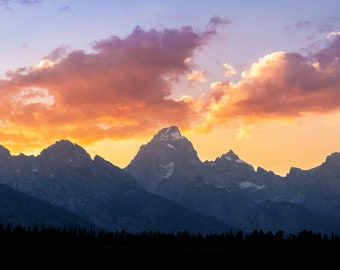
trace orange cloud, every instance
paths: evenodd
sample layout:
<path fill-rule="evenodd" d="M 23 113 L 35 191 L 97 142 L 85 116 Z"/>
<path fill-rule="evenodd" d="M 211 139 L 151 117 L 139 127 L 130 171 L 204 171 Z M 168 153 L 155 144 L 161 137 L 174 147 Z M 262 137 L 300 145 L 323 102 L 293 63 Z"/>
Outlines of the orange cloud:
<path fill-rule="evenodd" d="M 255 121 L 265 118 L 281 118 L 298 117 L 310 113 L 327 113 L 340 109 L 340 36 L 337 36 L 329 45 L 312 56 L 308 58 L 296 53 L 277 52 L 265 56 L 252 65 L 251 68 L 243 73 L 241 81 L 237 84 L 217 82 L 213 84 L 209 98 L 209 108 L 214 107 L 213 117 L 214 121 L 227 122 L 237 117 Z"/>
<path fill-rule="evenodd" d="M 206 75 L 204 70 L 195 70 L 193 71 L 189 74 L 187 75 L 187 79 L 190 83 L 199 82 L 206 82 L 207 80 Z"/>
<path fill-rule="evenodd" d="M 164 126 L 177 125 L 183 130 L 196 130 L 203 133 L 208 132 L 215 126 L 228 124 L 234 121 L 246 122 L 247 126 L 252 127 L 252 123 L 265 119 L 292 118 L 312 113 L 326 113 L 340 109 L 340 35 L 335 35 L 327 47 L 308 57 L 296 53 L 276 52 L 262 57 L 243 73 L 240 82 L 236 84 L 226 81 L 211 83 L 211 90 L 196 99 L 182 92 L 182 98 L 172 100 L 173 85 L 180 77 L 204 80 L 204 72 L 193 70 L 192 60 L 196 51 L 200 49 L 216 35 L 214 27 L 226 22 L 215 17 L 204 31 L 200 32 L 189 27 L 177 29 L 151 30 L 145 31 L 137 27 L 133 32 L 124 39 L 114 36 L 95 42 L 90 53 L 82 51 L 72 51 L 66 46 L 58 48 L 45 57 L 38 65 L 7 72 L 7 79 L 0 81 L 0 141 L 6 145 L 18 149 L 44 145 L 63 139 L 69 139 L 84 145 L 106 139 L 125 138 L 148 136 Z M 251 138 L 252 128 L 242 128 L 236 135 L 240 138 Z M 225 64 L 226 76 L 230 76 L 235 72 L 230 65 Z"/>
<path fill-rule="evenodd" d="M 158 128 L 174 124 L 184 127 L 189 127 L 193 118 L 198 117 L 192 108 L 194 101 L 190 99 L 173 100 L 168 97 L 172 92 L 172 81 L 191 72 L 186 60 L 192 58 L 194 51 L 202 48 L 216 33 L 212 27 L 205 31 L 199 32 L 187 27 L 176 29 L 152 30 L 144 31 L 138 27 L 124 39 L 114 36 L 94 43 L 92 54 L 81 51 L 70 51 L 68 47 L 60 47 L 53 51 L 37 65 L 7 73 L 7 80 L 0 80 L 0 107 L 1 123 L 0 140 L 8 145 L 20 141 L 28 145 L 32 145 L 43 142 L 50 143 L 61 138 L 67 138 L 82 143 L 94 142 L 106 138 L 120 138 L 143 135 Z M 215 18 L 214 24 L 223 23 Z"/>

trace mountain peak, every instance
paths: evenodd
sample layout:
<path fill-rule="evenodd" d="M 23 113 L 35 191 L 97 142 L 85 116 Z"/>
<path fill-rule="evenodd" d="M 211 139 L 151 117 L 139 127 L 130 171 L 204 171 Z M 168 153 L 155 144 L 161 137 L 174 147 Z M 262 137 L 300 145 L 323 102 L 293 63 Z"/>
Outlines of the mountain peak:
<path fill-rule="evenodd" d="M 155 137 L 162 141 L 173 141 L 185 138 L 181 135 L 181 134 L 177 126 L 169 126 L 171 127 L 167 127 L 160 130 Z"/>
<path fill-rule="evenodd" d="M 56 159 L 65 160 L 69 163 L 78 164 L 83 164 L 88 165 L 92 160 L 90 156 L 86 151 L 86 150 L 77 144 L 71 142 L 71 141 L 62 139 L 64 140 L 62 140 L 56 141 L 55 144 L 51 145 L 45 149 L 41 152 L 40 157 L 41 159 L 48 160 L 51 162 L 57 162 Z"/>
<path fill-rule="evenodd" d="M 235 154 L 233 150 L 230 149 L 227 153 L 222 156 L 227 157 L 228 157 L 234 160 L 239 159 L 239 157 Z"/>
<path fill-rule="evenodd" d="M 71 152 L 76 148 L 79 149 L 84 149 L 76 144 L 75 144 L 68 140 L 64 139 L 57 141 L 53 144 L 48 147 L 44 150 L 42 152 L 50 151 L 54 151 L 62 153 Z"/>
<path fill-rule="evenodd" d="M 226 160 L 232 161 L 236 161 L 241 159 L 232 151 L 234 150 L 229 150 L 227 153 L 222 155 L 221 158 L 228 159 Z"/>
<path fill-rule="evenodd" d="M 215 162 L 218 161 L 223 163 L 232 164 L 237 167 L 237 164 L 242 164 L 247 166 L 251 168 L 252 172 L 254 170 L 252 166 L 243 160 L 239 158 L 239 156 L 234 153 L 233 150 L 229 150 L 226 154 L 224 154 L 220 157 L 215 160 Z"/>
<path fill-rule="evenodd" d="M 75 144 L 70 141 L 65 139 L 61 139 L 61 140 L 54 142 L 56 143 L 50 146 L 53 147 L 65 147 L 65 148 L 69 147 L 73 147 Z"/>
<path fill-rule="evenodd" d="M 340 153 L 338 152 L 334 152 L 328 156 L 327 157 L 325 163 L 328 164 L 339 165 L 340 163 Z"/>

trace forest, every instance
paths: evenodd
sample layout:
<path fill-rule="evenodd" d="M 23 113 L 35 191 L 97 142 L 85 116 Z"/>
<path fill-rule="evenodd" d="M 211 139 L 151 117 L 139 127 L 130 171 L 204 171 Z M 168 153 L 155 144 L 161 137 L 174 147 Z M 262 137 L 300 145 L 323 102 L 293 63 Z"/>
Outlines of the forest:
<path fill-rule="evenodd" d="M 0 247 L 29 246 L 57 246 L 61 247 L 74 246 L 99 246 L 106 247 L 113 246 L 117 247 L 140 246 L 177 247 L 206 248 L 236 247 L 287 248 L 340 248 L 340 236 L 335 234 L 328 235 L 308 230 L 304 230 L 296 234 L 291 233 L 286 234 L 281 230 L 273 233 L 272 231 L 265 232 L 256 229 L 249 233 L 245 233 L 241 230 L 234 232 L 202 234 L 200 233 L 191 233 L 187 231 L 169 232 L 145 231 L 137 233 L 131 233 L 124 230 L 118 231 L 113 231 L 98 230 L 79 227 L 44 227 L 38 228 L 38 226 L 33 227 L 12 226 L 10 225 L 4 226 L 0 224 Z"/>
<path fill-rule="evenodd" d="M 185 269 L 211 269 L 223 266 L 227 267 L 234 266 L 252 266 L 259 265 L 263 267 L 277 265 L 277 267 L 289 267 L 292 263 L 307 266 L 325 265 L 337 262 L 340 255 L 340 236 L 333 234 L 329 235 L 306 230 L 300 232 L 296 234 L 286 234 L 281 230 L 276 232 L 257 230 L 247 233 L 240 231 L 235 232 L 231 231 L 219 234 L 213 233 L 209 234 L 191 233 L 187 231 L 181 231 L 172 233 L 147 231 L 136 233 L 130 233 L 124 230 L 120 231 L 101 231 L 78 227 L 60 228 L 56 227 L 26 227 L 5 225 L 0 225 L 0 258 L 2 262 L 9 262 L 22 265 L 46 266 L 45 262 L 52 264 L 51 266 L 61 267 L 66 264 L 78 266 L 97 266 L 128 267 L 146 266 L 150 269 L 172 269 L 181 265 Z"/>

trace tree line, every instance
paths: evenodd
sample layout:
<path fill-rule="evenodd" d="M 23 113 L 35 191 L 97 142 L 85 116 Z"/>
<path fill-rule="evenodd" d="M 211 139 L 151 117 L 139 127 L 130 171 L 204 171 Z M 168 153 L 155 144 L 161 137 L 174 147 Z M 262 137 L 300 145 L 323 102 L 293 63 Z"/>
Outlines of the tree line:
<path fill-rule="evenodd" d="M 145 246 L 156 247 L 207 248 L 211 247 L 216 248 L 241 247 L 268 248 L 273 248 L 277 247 L 282 248 L 340 248 L 340 239 L 339 235 L 333 234 L 329 235 L 324 233 L 305 230 L 295 234 L 292 233 L 286 234 L 281 230 L 274 233 L 271 231 L 265 232 L 261 230 L 253 230 L 252 232 L 246 233 L 241 230 L 235 232 L 231 231 L 223 233 L 210 233 L 206 234 L 194 233 L 185 230 L 176 232 L 144 231 L 136 233 L 128 232 L 124 230 L 118 231 L 113 231 L 97 230 L 92 228 L 72 227 L 49 227 L 42 226 L 26 227 L 18 225 L 14 226 L 8 225 L 4 226 L 0 223 L 0 247 L 15 246 L 72 246 L 131 247 L 141 247 Z"/>

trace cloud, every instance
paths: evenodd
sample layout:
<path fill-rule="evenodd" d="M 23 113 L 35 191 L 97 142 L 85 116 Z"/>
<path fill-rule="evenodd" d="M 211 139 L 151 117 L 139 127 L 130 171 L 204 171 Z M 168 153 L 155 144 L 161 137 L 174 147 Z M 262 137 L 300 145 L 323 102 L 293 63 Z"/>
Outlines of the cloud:
<path fill-rule="evenodd" d="M 337 29 L 337 22 L 338 18 L 329 18 L 321 22 L 312 22 L 309 20 L 301 20 L 295 23 L 296 24 L 288 25 L 284 26 L 284 29 L 290 31 L 297 31 L 301 34 L 304 33 L 305 37 L 305 39 L 310 41 L 313 40 L 317 41 L 320 37 L 322 37 L 324 33 L 329 33 Z"/>
<path fill-rule="evenodd" d="M 16 141 L 31 145 L 42 141 L 51 143 L 60 138 L 69 138 L 85 144 L 107 138 L 122 138 L 142 136 L 161 127 L 175 124 L 184 128 L 193 124 L 192 120 L 200 117 L 195 109 L 195 101 L 190 98 L 174 100 L 169 97 L 172 92 L 172 83 L 180 77 L 193 73 L 186 61 L 192 58 L 195 51 L 201 49 L 215 34 L 209 30 L 201 31 L 186 26 L 178 29 L 144 30 L 137 26 L 125 39 L 114 36 L 92 43 L 92 53 L 87 53 L 81 50 L 73 51 L 64 46 L 58 48 L 42 59 L 38 65 L 7 72 L 7 80 L 0 80 L 0 108 L 1 122 L 0 141 L 11 143 Z"/>
<path fill-rule="evenodd" d="M 187 75 L 187 79 L 190 83 L 199 82 L 206 82 L 207 80 L 206 75 L 204 70 L 198 70 L 200 71 L 195 70 L 193 71 L 189 74 Z"/>
<path fill-rule="evenodd" d="M 187 26 L 176 29 L 151 29 L 146 31 L 137 26 L 125 39 L 115 36 L 93 42 L 91 52 L 72 50 L 66 46 L 58 47 L 47 55 L 36 65 L 6 72 L 7 78 L 0 81 L 0 141 L 8 145 L 16 144 L 31 145 L 44 142 L 50 143 L 62 138 L 71 139 L 84 145 L 108 138 L 113 139 L 128 138 L 147 135 L 164 126 L 177 125 L 183 130 L 192 128 L 208 132 L 213 126 L 226 125 L 236 121 L 243 126 L 236 135 L 239 138 L 250 138 L 253 123 L 270 119 L 281 119 L 301 117 L 307 114 L 322 114 L 339 110 L 340 106 L 340 35 L 334 35 L 322 49 L 307 57 L 297 53 L 275 52 L 259 58 L 248 70 L 244 71 L 239 82 L 217 81 L 210 84 L 210 89 L 198 97 L 191 97 L 184 91 L 179 99 L 171 99 L 174 83 L 185 77 L 191 82 L 207 80 L 204 70 L 195 70 L 192 63 L 197 51 L 202 49 L 217 34 L 209 25 L 205 30 L 199 31 Z M 230 64 L 224 63 L 225 77 L 232 76 L 236 71 Z M 219 24 L 219 20 L 214 18 L 213 23 Z"/>
<path fill-rule="evenodd" d="M 327 46 L 310 57 L 304 57 L 298 53 L 276 52 L 265 56 L 261 58 L 251 66 L 251 68 L 243 73 L 241 81 L 237 84 L 217 82 L 212 85 L 207 108 L 214 108 L 212 117 L 210 111 L 210 118 L 217 122 L 228 122 L 228 119 L 240 118 L 251 121 L 260 121 L 264 119 L 285 118 L 299 117 L 307 114 L 314 113 L 319 114 L 331 112 L 340 109 L 340 36 L 337 35 Z"/>
<path fill-rule="evenodd" d="M 302 29 L 310 26 L 311 24 L 312 23 L 308 20 L 300 20 L 302 21 L 298 21 L 295 25 L 296 28 L 298 29 Z"/>
<path fill-rule="evenodd" d="M 251 134 L 252 126 L 244 126 L 240 128 L 236 135 L 237 139 L 247 139 L 251 138 Z"/>
<path fill-rule="evenodd" d="M 38 4 L 43 2 L 45 0 L 0 0 L 0 6 L 6 6 L 4 7 L 9 8 L 10 5 L 13 4 L 23 5 L 26 6 Z"/>
<path fill-rule="evenodd" d="M 237 72 L 233 66 L 227 63 L 225 63 L 224 65 L 223 63 L 224 72 L 224 76 L 227 77 L 232 77 L 232 76 L 237 74 Z"/>
<path fill-rule="evenodd" d="M 65 12 L 69 10 L 70 8 L 70 6 L 62 6 L 58 8 L 58 11 L 63 12 Z"/>
<path fill-rule="evenodd" d="M 217 16 L 210 18 L 209 24 L 210 26 L 227 25 L 232 23 L 232 20 L 228 18 L 222 18 L 218 16 Z"/>
<path fill-rule="evenodd" d="M 331 32 L 325 37 L 328 39 L 330 39 L 339 35 L 340 35 L 340 34 L 339 30 L 338 32 L 333 32 L 335 31 Z"/>
<path fill-rule="evenodd" d="M 52 51 L 46 56 L 43 58 L 54 62 L 58 61 L 63 58 L 67 56 L 70 51 L 70 48 L 67 46 L 60 46 Z"/>
<path fill-rule="evenodd" d="M 38 4 L 43 2 L 43 0 L 4 0 L 3 2 L 7 3 L 6 4 L 10 3 L 14 3 L 24 5 L 31 5 Z"/>
<path fill-rule="evenodd" d="M 339 64 L 340 50 L 340 35 L 335 35 L 335 37 L 328 45 L 328 46 L 320 50 L 316 53 L 315 53 L 313 57 L 317 59 L 317 61 L 324 67 L 330 65 L 334 67 L 332 68 L 338 68 Z"/>
<path fill-rule="evenodd" d="M 51 60 L 45 59 L 43 59 L 39 62 L 40 63 L 32 67 L 33 72 L 34 71 L 42 69 L 50 68 L 54 66 L 55 62 L 54 64 Z"/>

